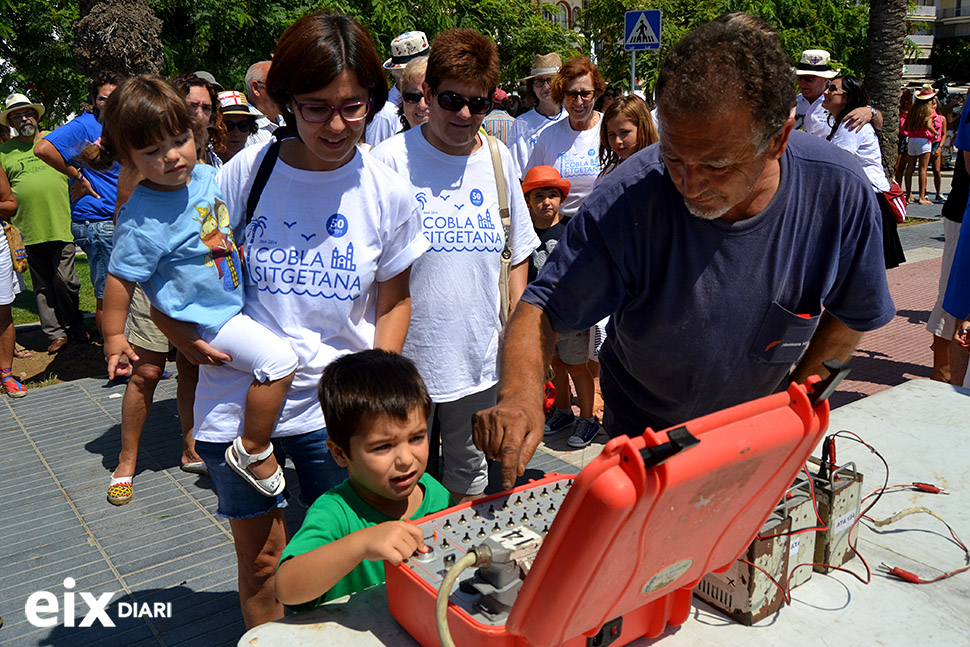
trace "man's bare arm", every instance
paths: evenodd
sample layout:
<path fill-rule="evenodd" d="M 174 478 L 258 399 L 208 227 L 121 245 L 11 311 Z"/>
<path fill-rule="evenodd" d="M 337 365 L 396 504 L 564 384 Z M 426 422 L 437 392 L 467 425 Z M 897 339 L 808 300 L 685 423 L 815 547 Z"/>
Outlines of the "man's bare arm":
<path fill-rule="evenodd" d="M 553 330 L 548 318 L 541 309 L 527 302 L 520 302 L 507 326 L 501 353 L 501 373 L 496 406 L 478 413 L 473 417 L 475 445 L 490 458 L 502 461 L 502 487 L 511 488 L 517 476 L 522 475 L 543 435 L 543 387 L 546 367 L 550 362 L 558 334 Z"/>
<path fill-rule="evenodd" d="M 96 198 L 101 198 L 93 188 L 88 179 L 84 177 L 80 170 L 68 165 L 55 146 L 45 139 L 39 139 L 34 146 L 34 155 L 57 171 L 76 181 L 71 188 L 71 200 L 76 201 L 85 195 L 91 195 Z"/>
<path fill-rule="evenodd" d="M 812 375 L 818 375 L 823 379 L 828 376 L 828 370 L 823 367 L 822 362 L 831 359 L 837 359 L 843 362 L 848 362 L 861 340 L 863 333 L 851 329 L 826 311 L 822 313 L 818 327 L 815 332 L 804 355 L 792 375 L 791 380 L 797 383 L 804 383 L 807 378 Z"/>

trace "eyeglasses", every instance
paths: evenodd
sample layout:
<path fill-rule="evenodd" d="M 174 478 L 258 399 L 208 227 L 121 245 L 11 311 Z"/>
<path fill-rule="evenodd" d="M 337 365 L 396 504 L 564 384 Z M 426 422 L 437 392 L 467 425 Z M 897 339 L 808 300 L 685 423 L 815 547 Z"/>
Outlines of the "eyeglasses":
<path fill-rule="evenodd" d="M 840 93 L 844 92 L 836 85 L 837 84 L 831 83 L 826 86 L 825 90 L 831 93 Z"/>
<path fill-rule="evenodd" d="M 408 92 L 403 92 L 402 95 L 403 99 L 406 103 L 415 104 L 419 104 L 424 97 L 423 93 L 410 91 Z"/>
<path fill-rule="evenodd" d="M 596 91 L 590 90 L 584 90 L 582 91 L 565 91 L 565 96 L 573 101 L 580 99 L 583 101 L 587 101 L 593 97 Z"/>
<path fill-rule="evenodd" d="M 303 120 L 309 123 L 328 123 L 335 112 L 339 112 L 342 120 L 349 123 L 357 122 L 365 119 L 370 111 L 372 104 L 370 100 L 353 102 L 339 106 L 315 103 L 301 103 L 294 100 L 294 103 Z"/>
<path fill-rule="evenodd" d="M 533 87 L 542 87 L 546 86 L 551 85 L 551 78 L 537 78 L 533 80 Z"/>
<path fill-rule="evenodd" d="M 32 109 L 30 109 L 25 111 L 17 113 L 12 113 L 8 114 L 8 121 L 17 121 L 31 119 L 36 121 L 38 118 L 37 113 Z"/>
<path fill-rule="evenodd" d="M 250 128 L 250 123 L 248 119 L 243 121 L 237 122 L 225 121 L 224 124 L 226 128 L 227 132 L 231 132 L 237 129 L 242 132 L 247 132 Z"/>
<path fill-rule="evenodd" d="M 204 104 L 196 102 L 187 102 L 188 107 L 193 111 L 197 111 L 201 110 L 205 114 L 211 114 L 213 109 L 212 104 Z"/>
<path fill-rule="evenodd" d="M 451 112 L 457 112 L 467 105 L 471 114 L 476 115 L 483 115 L 488 113 L 493 107 L 493 102 L 491 98 L 487 97 L 477 97 L 467 98 L 454 92 L 446 91 L 437 95 L 437 100 L 440 107 Z"/>

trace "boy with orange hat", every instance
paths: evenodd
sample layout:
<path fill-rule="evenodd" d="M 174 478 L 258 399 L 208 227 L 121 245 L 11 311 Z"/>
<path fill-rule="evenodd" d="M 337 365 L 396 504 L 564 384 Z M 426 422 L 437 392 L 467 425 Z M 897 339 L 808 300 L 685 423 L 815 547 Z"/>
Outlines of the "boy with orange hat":
<path fill-rule="evenodd" d="M 552 364 L 556 376 L 554 380 L 557 396 L 554 408 L 547 417 L 544 430 L 546 435 L 551 435 L 570 428 L 573 432 L 567 441 L 570 447 L 581 448 L 587 446 L 600 430 L 599 421 L 593 416 L 594 396 L 594 379 L 587 366 L 589 358 L 589 329 L 562 334 L 557 342 Z M 570 182 L 562 178 L 558 171 L 550 166 L 535 166 L 528 171 L 522 183 L 522 187 L 540 245 L 531 253 L 529 269 L 529 281 L 533 281 L 557 243 L 569 219 L 560 214 L 560 205 L 569 193 Z M 575 387 L 580 409 L 580 418 L 575 417 L 570 405 L 569 375 Z"/>

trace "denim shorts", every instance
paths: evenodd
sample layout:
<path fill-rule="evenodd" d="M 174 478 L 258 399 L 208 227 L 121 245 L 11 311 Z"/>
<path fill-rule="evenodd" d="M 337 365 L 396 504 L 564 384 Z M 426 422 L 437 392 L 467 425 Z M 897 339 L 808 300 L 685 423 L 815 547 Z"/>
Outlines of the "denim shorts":
<path fill-rule="evenodd" d="M 113 245 L 114 224 L 111 219 L 100 221 L 71 222 L 71 231 L 76 243 L 87 255 L 91 279 L 96 299 L 103 299 L 109 261 Z"/>
<path fill-rule="evenodd" d="M 196 441 L 196 451 L 206 464 L 218 498 L 218 514 L 231 519 L 243 519 L 261 516 L 276 508 L 286 507 L 290 488 L 289 480 L 293 475 L 292 470 L 286 475 L 288 483 L 283 493 L 274 498 L 262 495 L 255 488 L 228 465 L 225 459 L 225 451 L 232 444 Z M 335 462 L 325 444 L 328 436 L 325 428 L 316 431 L 298 435 L 272 438 L 277 462 L 285 467 L 285 461 L 288 456 L 296 474 L 300 488 L 300 502 L 308 508 L 319 496 L 347 478 L 347 472 Z"/>

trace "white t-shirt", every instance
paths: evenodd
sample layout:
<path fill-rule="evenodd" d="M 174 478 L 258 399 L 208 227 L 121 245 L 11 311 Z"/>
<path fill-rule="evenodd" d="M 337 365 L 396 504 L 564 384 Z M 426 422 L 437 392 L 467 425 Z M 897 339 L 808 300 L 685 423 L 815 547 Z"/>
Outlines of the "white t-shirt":
<path fill-rule="evenodd" d="M 323 368 L 340 355 L 373 348 L 376 318 L 377 282 L 389 280 L 412 265 L 429 247 L 421 225 L 420 211 L 408 184 L 385 165 L 358 150 L 352 160 L 337 170 L 326 172 L 299 170 L 277 159 L 245 235 L 246 301 L 243 312 L 273 331 L 291 346 L 300 360 L 273 436 L 297 435 L 325 427 L 316 391 Z M 252 377 L 230 368 L 202 365 L 195 403 L 196 439 L 224 443 L 240 434 L 246 395 Z M 245 217 L 246 202 L 257 170 L 269 145 L 246 147 L 225 165 L 217 178 L 233 218 Z"/>
<path fill-rule="evenodd" d="M 583 131 L 576 131 L 571 128 L 569 121 L 565 119 L 543 130 L 524 170 L 541 165 L 554 166 L 563 178 L 569 180 L 571 184 L 567 198 L 561 204 L 560 211 L 563 216 L 573 217 L 586 197 L 592 190 L 601 169 L 598 155 L 602 120 L 602 114 L 598 113 L 600 119 L 595 126 Z"/>
<path fill-rule="evenodd" d="M 524 177 L 526 165 L 539 137 L 540 133 L 546 128 L 566 118 L 568 113 L 562 108 L 556 116 L 548 117 L 533 109 L 516 118 L 509 132 L 507 141 L 515 163 L 519 177 Z"/>
<path fill-rule="evenodd" d="M 831 127 L 828 122 L 829 112 L 822 107 L 822 103 L 824 99 L 824 93 L 811 103 L 800 93 L 796 96 L 796 114 L 795 129 L 804 131 L 816 136 L 826 137 L 830 131 Z"/>
<path fill-rule="evenodd" d="M 871 124 L 866 124 L 860 132 L 855 132 L 845 126 L 843 122 L 830 141 L 855 156 L 860 163 L 867 177 L 877 191 L 889 191 L 890 185 L 884 171 L 882 163 L 881 150 L 877 136 Z"/>
<path fill-rule="evenodd" d="M 387 101 L 374 116 L 371 123 L 367 125 L 365 132 L 365 141 L 372 146 L 376 146 L 400 131 L 403 127 L 398 111 L 398 107 L 403 98 L 401 93 L 396 85 L 391 87 Z"/>
<path fill-rule="evenodd" d="M 500 256 L 506 242 L 499 214 L 495 177 L 488 145 L 480 136 L 481 148 L 469 156 L 451 156 L 433 147 L 422 135 L 426 125 L 392 137 L 374 150 L 372 155 L 388 163 L 412 184 L 415 196 L 422 206 L 424 231 L 431 249 L 414 264 L 411 275 L 412 321 L 402 354 L 415 361 L 434 402 L 449 402 L 484 390 L 497 383 L 497 353 L 501 327 L 499 319 L 500 294 L 499 289 Z M 525 261 L 539 244 L 507 147 L 499 142 L 511 213 L 513 250 L 512 265 Z"/>

